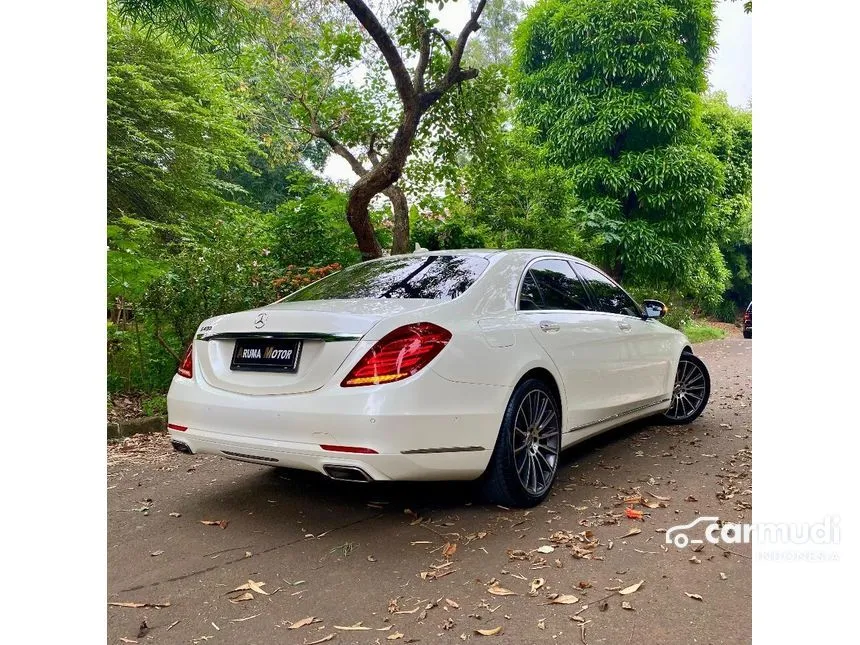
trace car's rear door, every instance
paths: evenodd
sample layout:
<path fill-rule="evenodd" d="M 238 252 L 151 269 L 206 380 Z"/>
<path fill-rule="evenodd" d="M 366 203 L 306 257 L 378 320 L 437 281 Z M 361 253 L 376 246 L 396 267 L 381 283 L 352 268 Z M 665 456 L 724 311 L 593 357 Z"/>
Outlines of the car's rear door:
<path fill-rule="evenodd" d="M 563 380 L 566 402 L 564 431 L 589 425 L 612 414 L 611 410 L 620 403 L 621 393 L 612 377 L 611 367 L 616 360 L 619 331 L 615 322 L 602 313 L 595 311 L 588 293 L 568 261 L 562 258 L 546 258 L 534 261 L 525 272 L 520 290 L 518 314 L 530 330 L 533 336 L 551 358 Z"/>
<path fill-rule="evenodd" d="M 656 321 L 643 319 L 638 305 L 621 287 L 603 273 L 588 265 L 578 262 L 573 262 L 576 272 L 589 291 L 598 315 L 602 316 L 606 325 L 615 330 L 613 347 L 605 353 L 610 357 L 606 365 L 608 378 L 613 384 L 613 398 L 611 407 L 618 413 L 657 403 L 666 396 L 666 384 L 674 367 L 671 363 L 673 354 L 670 336 L 661 332 L 660 325 Z"/>

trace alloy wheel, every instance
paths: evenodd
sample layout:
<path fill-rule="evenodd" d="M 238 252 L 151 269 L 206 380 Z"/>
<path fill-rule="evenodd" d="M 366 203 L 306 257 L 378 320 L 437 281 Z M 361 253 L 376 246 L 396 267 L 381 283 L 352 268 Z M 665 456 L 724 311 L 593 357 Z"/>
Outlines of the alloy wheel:
<path fill-rule="evenodd" d="M 681 421 L 697 416 L 706 401 L 706 377 L 702 369 L 697 363 L 686 359 L 682 356 L 679 362 L 670 408 L 664 415 L 674 421 Z"/>
<path fill-rule="evenodd" d="M 513 436 L 513 452 L 515 465 L 520 482 L 528 493 L 537 496 L 542 495 L 551 485 L 558 463 L 560 445 L 559 420 L 554 403 L 548 394 L 540 390 L 532 390 L 523 399 L 516 414 Z"/>

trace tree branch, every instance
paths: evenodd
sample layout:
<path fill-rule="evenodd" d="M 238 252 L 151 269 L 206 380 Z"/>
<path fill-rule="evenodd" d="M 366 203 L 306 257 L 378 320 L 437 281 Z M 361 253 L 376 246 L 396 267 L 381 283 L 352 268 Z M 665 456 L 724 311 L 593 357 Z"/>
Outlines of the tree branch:
<path fill-rule="evenodd" d="M 337 154 L 347 161 L 355 174 L 359 177 L 364 176 L 368 171 L 353 154 L 351 151 L 338 141 L 332 132 L 320 126 L 314 112 L 306 102 L 302 96 L 296 95 L 295 99 L 307 112 L 311 127 L 306 130 L 309 134 L 326 142 L 333 152 Z"/>
<path fill-rule="evenodd" d="M 419 58 L 415 69 L 413 82 L 416 93 L 421 94 L 424 90 L 424 77 L 430 60 L 431 50 L 430 36 L 434 30 L 430 29 L 425 29 L 421 36 L 421 40 L 419 50 Z"/>
<path fill-rule="evenodd" d="M 426 111 L 431 106 L 452 86 L 477 77 L 478 71 L 470 68 L 465 70 L 461 69 L 462 57 L 470 35 L 480 29 L 479 18 L 488 0 L 479 0 L 475 9 L 471 14 L 470 18 L 461 31 L 451 54 L 451 59 L 445 75 L 435 86 L 428 91 L 421 94 L 419 98 L 419 104 L 422 112 Z"/>
<path fill-rule="evenodd" d="M 414 102 L 416 98 L 416 92 L 406 67 L 395 45 L 387 31 L 379 22 L 372 10 L 367 6 L 363 0 L 343 0 L 374 41 L 385 59 L 394 80 L 395 85 L 401 100 L 405 104 Z M 482 7 L 486 0 L 481 0 Z"/>
<path fill-rule="evenodd" d="M 368 171 L 353 154 L 353 153 L 336 139 L 332 133 L 315 125 L 312 131 L 314 136 L 326 142 L 333 151 L 347 161 L 355 174 L 359 177 L 364 176 Z"/>
<path fill-rule="evenodd" d="M 375 144 L 377 136 L 375 132 L 372 132 L 369 141 L 368 146 L 367 155 L 373 167 L 377 166 L 380 161 L 378 154 L 375 148 Z"/>

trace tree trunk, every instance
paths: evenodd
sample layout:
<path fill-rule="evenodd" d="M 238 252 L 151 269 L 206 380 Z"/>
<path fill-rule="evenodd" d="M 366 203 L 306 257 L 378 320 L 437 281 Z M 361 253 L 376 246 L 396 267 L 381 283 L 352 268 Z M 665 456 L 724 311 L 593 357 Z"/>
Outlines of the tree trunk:
<path fill-rule="evenodd" d="M 416 101 L 411 104 L 405 105 L 402 119 L 387 155 L 380 163 L 358 179 L 350 191 L 347 207 L 347 219 L 356 237 L 363 261 L 382 256 L 382 251 L 373 229 L 369 214 L 369 204 L 374 196 L 389 189 L 400 177 L 416 133 L 421 113 Z M 406 214 L 407 238 L 408 236 L 408 208 Z"/>
<path fill-rule="evenodd" d="M 405 254 L 410 252 L 410 235 L 408 202 L 404 193 L 396 184 L 394 184 L 383 191 L 390 201 L 392 206 L 394 219 L 393 238 L 391 253 L 392 255 Z"/>
<path fill-rule="evenodd" d="M 362 261 L 382 257 L 382 249 L 376 237 L 369 215 L 368 206 L 375 192 L 365 191 L 357 191 L 355 185 L 350 192 L 347 208 L 347 220 L 356 238 Z"/>

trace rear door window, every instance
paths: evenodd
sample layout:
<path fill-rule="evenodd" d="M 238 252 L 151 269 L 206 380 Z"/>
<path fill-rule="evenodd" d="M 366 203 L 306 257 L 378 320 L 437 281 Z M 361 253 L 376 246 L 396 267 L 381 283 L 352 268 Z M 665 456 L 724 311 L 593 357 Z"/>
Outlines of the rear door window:
<path fill-rule="evenodd" d="M 639 307 L 625 291 L 603 273 L 583 264 L 575 263 L 576 271 L 588 287 L 597 309 L 604 312 L 639 317 L 641 313 Z"/>
<path fill-rule="evenodd" d="M 541 260 L 531 265 L 523 281 L 521 292 L 519 309 L 524 310 L 544 309 L 553 310 L 589 310 L 590 302 L 585 288 L 567 261 L 559 259 L 551 260 Z"/>
<path fill-rule="evenodd" d="M 475 255 L 404 255 L 381 260 L 354 265 L 308 286 L 286 297 L 283 301 L 303 301 L 337 299 L 365 299 L 388 298 L 451 300 L 465 292 L 489 265 L 488 259 Z"/>

